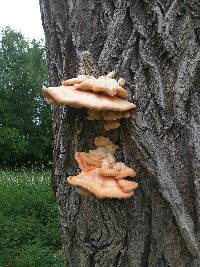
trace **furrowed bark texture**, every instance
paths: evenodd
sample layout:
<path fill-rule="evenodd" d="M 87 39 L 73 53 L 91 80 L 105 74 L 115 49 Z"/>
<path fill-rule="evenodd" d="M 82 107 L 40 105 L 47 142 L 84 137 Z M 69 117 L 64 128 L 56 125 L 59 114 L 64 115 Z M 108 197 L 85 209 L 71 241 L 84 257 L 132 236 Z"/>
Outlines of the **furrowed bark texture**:
<path fill-rule="evenodd" d="M 42 18 L 48 52 L 50 86 L 58 85 L 62 79 L 70 78 L 82 73 L 87 64 L 87 72 L 102 74 L 115 70 L 118 77 L 126 78 L 126 87 L 129 92 L 129 100 L 137 104 L 137 111 L 131 111 L 131 118 L 123 122 L 122 127 L 108 135 L 121 147 L 117 157 L 136 170 L 139 187 L 133 198 L 126 200 L 100 200 L 93 198 L 82 197 L 65 181 L 67 176 L 79 173 L 74 158 L 75 151 L 86 151 L 94 147 L 94 136 L 103 135 L 100 122 L 87 122 L 85 110 L 66 107 L 53 107 L 54 149 L 54 183 L 64 242 L 65 266 L 76 267 L 94 266 L 105 267 L 115 266 L 120 267 L 169 267 L 200 266 L 200 245 L 199 241 L 200 219 L 200 66 L 200 4 L 198 0 L 183 1 L 161 0 L 156 1 L 150 0 L 131 1 L 125 0 L 40 0 Z M 96 66 L 96 70 L 87 58 L 89 54 Z"/>

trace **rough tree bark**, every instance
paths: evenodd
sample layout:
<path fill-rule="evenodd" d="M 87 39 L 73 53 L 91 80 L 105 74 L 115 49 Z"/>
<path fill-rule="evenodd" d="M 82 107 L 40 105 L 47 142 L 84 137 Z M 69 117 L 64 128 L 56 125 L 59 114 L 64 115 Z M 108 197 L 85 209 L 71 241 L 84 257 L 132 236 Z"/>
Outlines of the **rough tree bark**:
<path fill-rule="evenodd" d="M 48 54 L 50 85 L 58 85 L 62 79 L 71 78 L 83 72 L 83 63 L 86 53 L 90 54 L 97 67 L 97 72 L 102 75 L 115 69 L 118 78 L 124 76 L 129 94 L 129 99 L 137 104 L 137 110 L 131 112 L 131 118 L 123 123 L 122 127 L 109 136 L 120 145 L 119 158 L 136 170 L 139 187 L 133 198 L 126 200 L 104 200 L 82 197 L 70 186 L 65 181 L 66 177 L 77 173 L 77 165 L 74 159 L 75 151 L 86 151 L 94 146 L 94 137 L 102 134 L 98 123 L 86 121 L 86 110 L 67 107 L 53 107 L 54 149 L 54 183 L 64 242 L 65 266 L 76 267 L 90 266 L 109 267 L 113 266 L 128 267 L 168 267 L 200 266 L 199 232 L 200 228 L 200 80 L 200 4 L 198 0 L 131 0 L 40 0 L 40 4 Z"/>

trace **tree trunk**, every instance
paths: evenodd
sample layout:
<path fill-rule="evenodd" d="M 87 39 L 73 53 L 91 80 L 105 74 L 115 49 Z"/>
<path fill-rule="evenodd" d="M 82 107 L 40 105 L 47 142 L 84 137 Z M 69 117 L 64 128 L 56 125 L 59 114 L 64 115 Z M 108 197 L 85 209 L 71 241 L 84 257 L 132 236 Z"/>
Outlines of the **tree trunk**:
<path fill-rule="evenodd" d="M 117 73 L 117 78 L 123 77 L 126 81 L 126 87 L 129 92 L 129 100 L 137 104 L 137 110 L 131 112 L 131 118 L 124 121 L 121 127 L 109 134 L 112 140 L 120 146 L 119 158 L 136 170 L 139 187 L 132 198 L 127 200 L 98 199 L 82 197 L 66 181 L 66 177 L 79 173 L 74 157 L 75 151 L 87 151 L 94 147 L 94 137 L 100 135 L 105 135 L 100 129 L 100 123 L 95 121 L 86 121 L 86 110 L 67 107 L 53 107 L 54 148 L 54 165 L 53 178 L 64 242 L 65 266 L 76 267 L 113 267 L 155 267 L 200 267 L 199 235 L 200 225 L 200 89 L 200 44 L 200 4 L 198 0 L 183 1 L 161 0 L 82 0 L 40 0 L 42 18 L 48 54 L 50 86 L 58 85 L 62 79 L 70 78 L 82 73 L 87 64 L 87 73 L 105 74 L 113 70 Z"/>

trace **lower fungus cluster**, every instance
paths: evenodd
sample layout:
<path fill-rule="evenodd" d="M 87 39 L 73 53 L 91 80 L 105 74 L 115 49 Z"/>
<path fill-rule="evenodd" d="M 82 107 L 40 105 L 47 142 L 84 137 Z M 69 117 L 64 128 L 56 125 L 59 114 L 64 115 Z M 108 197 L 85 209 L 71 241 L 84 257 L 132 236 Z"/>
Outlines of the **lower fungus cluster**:
<path fill-rule="evenodd" d="M 75 157 L 79 165 L 81 172 L 76 176 L 70 176 L 66 179 L 68 183 L 77 187 L 80 194 L 90 196 L 95 196 L 98 198 L 128 198 L 132 196 L 135 189 L 139 186 L 136 182 L 127 180 L 124 178 L 129 177 L 135 177 L 136 174 L 134 170 L 128 167 L 122 162 L 116 162 L 114 155 L 118 147 L 109 140 L 111 139 L 101 136 L 95 138 L 95 145 L 98 147 L 94 150 L 90 150 L 88 153 L 84 152 L 76 152 Z"/>
<path fill-rule="evenodd" d="M 120 120 L 129 118 L 130 115 L 128 111 L 136 106 L 124 99 L 129 93 L 122 87 L 125 82 L 122 78 L 117 81 L 113 79 L 111 74 L 108 75 L 97 78 L 87 75 L 80 75 L 76 78 L 63 81 L 61 86 L 57 87 L 43 87 L 42 91 L 49 104 L 57 105 L 67 105 L 80 108 L 81 107 L 88 108 L 88 120 L 101 120 L 105 121 L 104 126 L 104 130 L 107 131 L 120 127 Z M 95 196 L 99 198 L 128 198 L 132 196 L 138 185 L 134 182 L 123 178 L 128 177 L 134 177 L 136 174 L 134 170 L 128 167 L 123 162 L 116 162 L 114 155 L 118 147 L 108 138 L 102 136 L 94 138 L 97 149 L 86 152 L 78 152 L 74 155 L 82 172 L 76 176 L 71 176 L 67 178 L 68 183 L 76 186 L 81 194 L 87 196 Z"/>

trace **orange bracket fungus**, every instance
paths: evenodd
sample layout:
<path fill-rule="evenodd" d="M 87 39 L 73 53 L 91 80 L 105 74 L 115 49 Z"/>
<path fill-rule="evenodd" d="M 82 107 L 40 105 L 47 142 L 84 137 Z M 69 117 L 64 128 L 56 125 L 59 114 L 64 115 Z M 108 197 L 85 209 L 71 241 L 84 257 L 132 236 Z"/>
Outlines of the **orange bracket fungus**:
<path fill-rule="evenodd" d="M 123 111 L 103 111 L 93 110 L 89 109 L 88 111 L 88 115 L 87 119 L 90 120 L 105 120 L 106 122 L 104 125 L 104 130 L 108 131 L 114 129 L 118 128 L 120 127 L 120 123 L 119 120 L 123 118 L 129 118 L 130 116 L 129 112 L 127 111 L 121 112 Z"/>
<path fill-rule="evenodd" d="M 122 87 L 125 83 L 124 79 L 121 78 L 117 81 L 111 77 L 115 74 L 112 72 L 105 76 L 101 76 L 98 78 L 92 77 L 94 76 L 84 75 L 80 75 L 76 78 L 71 79 L 63 81 L 61 85 L 72 85 L 76 87 L 76 89 L 83 91 L 91 91 L 95 93 L 102 93 L 109 96 L 114 96 L 116 95 L 120 97 L 126 97 L 128 96 L 128 92 Z"/>
<path fill-rule="evenodd" d="M 120 123 L 119 121 L 112 121 L 110 122 L 106 122 L 104 125 L 104 130 L 107 131 L 119 128 L 121 124 Z"/>
<path fill-rule="evenodd" d="M 125 80 L 121 78 L 117 81 L 112 78 L 115 72 L 110 72 L 108 75 L 97 78 L 87 75 L 80 75 L 76 78 L 69 79 L 62 82 L 62 86 L 56 87 L 51 87 L 47 88 L 44 85 L 42 91 L 48 102 L 48 103 L 56 105 L 67 105 L 78 108 L 81 107 L 89 108 L 87 120 L 105 120 L 106 122 L 103 127 L 105 131 L 113 130 L 121 126 L 119 120 L 123 118 L 127 118 L 130 116 L 128 110 L 136 107 L 135 104 L 129 102 L 124 99 L 128 94 L 126 90 L 122 87 L 125 83 Z"/>
<path fill-rule="evenodd" d="M 136 182 L 123 179 L 126 177 L 135 177 L 136 174 L 134 170 L 128 167 L 124 163 L 116 162 L 114 155 L 118 147 L 109 140 L 111 139 L 101 136 L 95 138 L 95 144 L 98 148 L 95 150 L 90 150 L 88 153 L 84 152 L 76 152 L 75 157 L 78 162 L 81 172 L 76 176 L 70 176 L 67 178 L 67 182 L 74 186 L 78 187 L 78 192 L 83 195 L 88 196 L 95 196 L 99 198 L 128 198 L 132 196 L 135 189 L 139 186 Z"/>
<path fill-rule="evenodd" d="M 61 86 L 57 87 L 48 87 L 43 86 L 42 92 L 49 104 L 58 105 L 67 105 L 79 108 L 83 107 L 88 109 L 88 120 L 105 120 L 104 130 L 107 131 L 120 127 L 120 119 L 129 118 L 130 115 L 128 111 L 136 107 L 136 105 L 124 99 L 128 95 L 127 91 L 123 88 L 125 81 L 121 78 L 117 81 L 112 78 L 114 72 L 112 72 L 107 75 L 97 78 L 87 75 L 80 75 L 76 78 L 74 78 L 63 81 Z M 109 140 L 111 139 L 101 136 L 95 138 L 95 144 L 97 148 L 88 152 L 76 152 L 75 157 L 79 165 L 81 172 L 76 176 L 71 176 L 66 179 L 68 183 L 77 187 L 77 191 L 82 195 L 87 196 L 95 196 L 99 198 L 127 198 L 131 197 L 138 186 L 136 182 L 125 179 L 127 177 L 135 177 L 136 174 L 134 170 L 128 167 L 123 162 L 117 162 L 114 155 L 118 147 Z"/>
<path fill-rule="evenodd" d="M 69 79 L 62 82 L 62 86 L 56 87 L 50 87 L 48 88 L 44 86 L 42 90 L 45 97 L 50 104 L 61 105 L 68 105 L 78 107 L 83 107 L 96 110 L 104 110 L 117 111 L 121 112 L 129 110 L 136 107 L 135 104 L 128 102 L 122 98 L 128 95 L 127 91 L 120 85 L 124 85 L 125 81 L 121 78 L 117 81 L 112 78 L 113 72 L 112 72 L 107 75 L 97 78 L 87 75 L 80 75 L 76 78 Z"/>
<path fill-rule="evenodd" d="M 43 86 L 43 94 L 46 98 L 48 102 L 48 103 L 56 105 L 68 105 L 74 107 L 83 107 L 91 109 L 100 110 L 126 111 L 136 107 L 134 106 L 136 105 L 116 96 L 112 97 L 104 95 L 96 94 L 92 92 L 87 92 L 78 90 L 73 86 L 47 87 Z"/>

